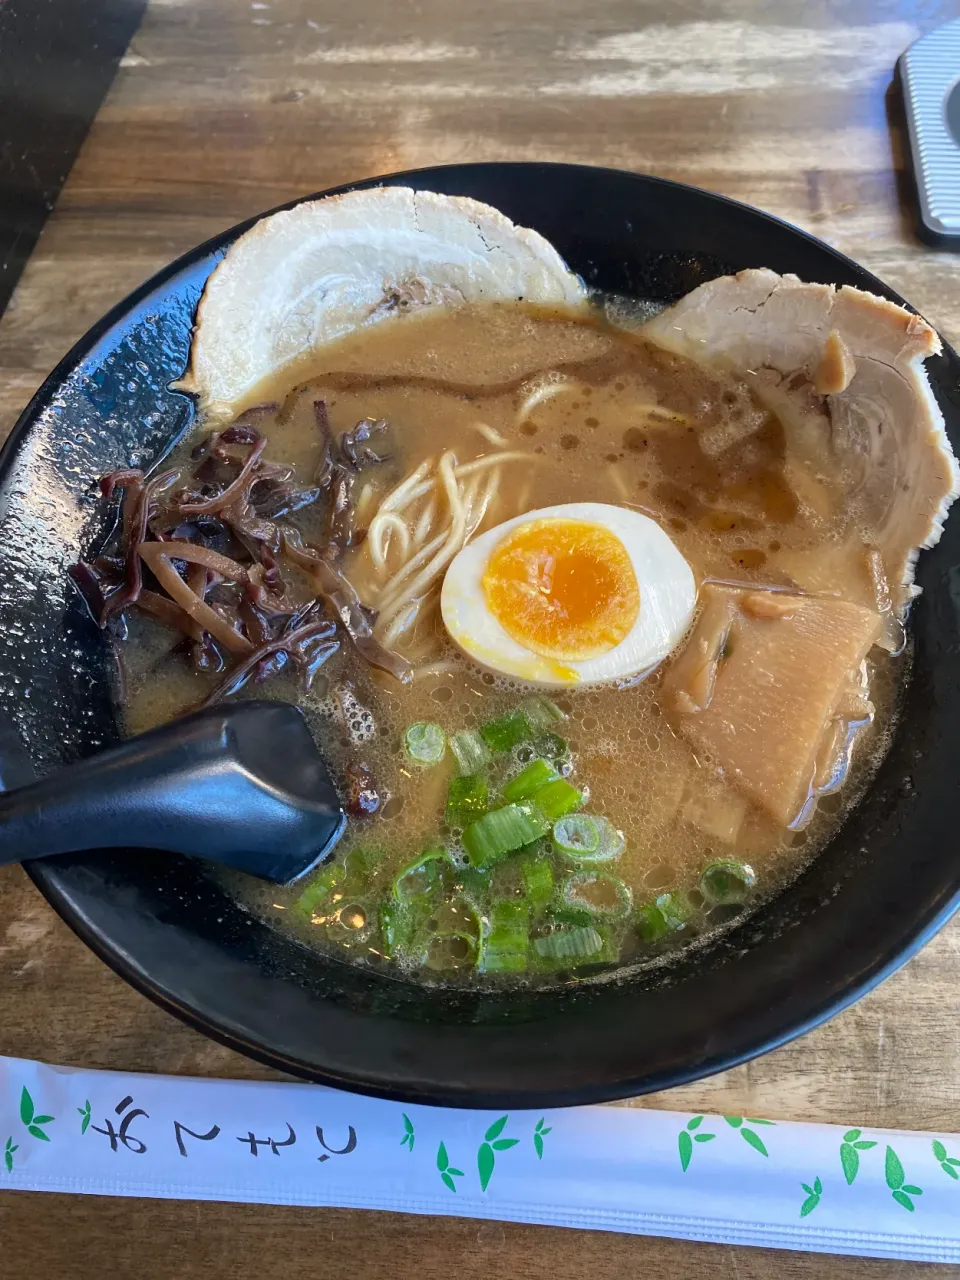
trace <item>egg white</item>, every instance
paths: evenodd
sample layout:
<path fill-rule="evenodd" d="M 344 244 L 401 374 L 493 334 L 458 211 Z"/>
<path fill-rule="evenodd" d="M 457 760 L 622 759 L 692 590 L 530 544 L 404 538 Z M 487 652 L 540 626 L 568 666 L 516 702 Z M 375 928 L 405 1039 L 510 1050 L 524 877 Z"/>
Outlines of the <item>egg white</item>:
<path fill-rule="evenodd" d="M 448 567 L 441 591 L 441 615 L 449 636 L 469 658 L 497 673 L 541 685 L 557 687 L 608 682 L 629 677 L 656 666 L 675 648 L 688 628 L 696 606 L 696 581 L 688 564 L 669 537 L 653 519 L 627 508 L 601 503 L 569 503 L 532 511 L 500 524 L 477 538 L 460 551 Z M 606 653 L 584 661 L 561 661 L 540 655 L 524 647 L 505 630 L 486 605 L 482 579 L 490 557 L 505 535 L 522 525 L 550 518 L 577 520 L 604 527 L 619 539 L 630 558 L 639 586 L 640 608 L 631 630 L 621 642 Z"/>

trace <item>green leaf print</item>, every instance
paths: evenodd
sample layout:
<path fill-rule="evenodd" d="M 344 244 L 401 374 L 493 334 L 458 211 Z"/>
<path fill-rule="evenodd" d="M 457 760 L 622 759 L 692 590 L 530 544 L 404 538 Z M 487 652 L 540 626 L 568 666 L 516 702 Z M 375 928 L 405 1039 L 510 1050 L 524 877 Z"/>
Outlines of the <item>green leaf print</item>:
<path fill-rule="evenodd" d="M 743 1117 L 727 1116 L 723 1117 L 727 1124 L 734 1128 L 741 1128 L 743 1121 Z"/>
<path fill-rule="evenodd" d="M 845 1179 L 848 1185 L 852 1185 L 858 1174 L 860 1166 L 860 1152 L 869 1150 L 878 1145 L 876 1141 L 861 1139 L 861 1128 L 849 1129 L 844 1135 L 840 1150 L 840 1158 Z"/>
<path fill-rule="evenodd" d="M 7 1173 L 12 1172 L 14 1165 L 13 1155 L 19 1148 L 19 1144 L 14 1144 L 12 1136 L 6 1140 L 4 1151 L 4 1163 Z"/>
<path fill-rule="evenodd" d="M 445 1144 L 441 1141 L 438 1147 L 436 1165 L 445 1186 L 452 1192 L 456 1193 L 457 1189 L 454 1178 L 464 1177 L 463 1171 L 451 1165 Z"/>
<path fill-rule="evenodd" d="M 485 1133 L 484 1137 L 487 1142 L 492 1142 L 499 1137 L 508 1121 L 508 1115 L 504 1115 L 490 1126 Z"/>
<path fill-rule="evenodd" d="M 700 1114 L 692 1117 L 678 1136 L 678 1148 L 682 1171 L 686 1172 L 689 1166 L 693 1151 L 693 1143 L 702 1144 L 713 1140 L 716 1135 L 712 1133 L 697 1132 L 704 1121 L 704 1116 Z"/>
<path fill-rule="evenodd" d="M 960 1174 L 957 1169 L 960 1165 L 960 1159 L 949 1156 L 946 1148 L 940 1140 L 934 1139 L 932 1143 L 932 1150 L 935 1157 L 944 1173 L 953 1180 L 960 1180 Z"/>
<path fill-rule="evenodd" d="M 902 1164 L 893 1149 L 889 1145 L 886 1149 L 885 1164 L 885 1176 L 888 1187 L 892 1190 L 900 1189 L 904 1184 L 905 1176 Z"/>
<path fill-rule="evenodd" d="M 401 1146 L 407 1146 L 409 1151 L 412 1153 L 414 1149 L 415 1137 L 414 1127 L 408 1116 L 404 1113 L 401 1113 L 405 1131 L 400 1143 Z M 87 1106 L 89 1109 L 89 1102 Z"/>
<path fill-rule="evenodd" d="M 740 1135 L 748 1144 L 762 1155 L 768 1157 L 768 1152 L 761 1138 L 752 1130 L 745 1128 L 740 1128 Z"/>
<path fill-rule="evenodd" d="M 21 1092 L 20 1105 L 20 1115 L 22 1123 L 26 1126 L 29 1134 L 35 1138 L 49 1143 L 50 1138 L 40 1126 L 53 1122 L 54 1117 L 49 1115 L 37 1115 L 32 1097 L 24 1085 Z"/>
<path fill-rule="evenodd" d="M 91 1105 L 89 1100 L 86 1100 L 83 1107 L 77 1108 L 78 1112 L 81 1116 L 81 1135 L 85 1134 L 90 1123 L 91 1119 Z"/>
<path fill-rule="evenodd" d="M 485 1192 L 492 1176 L 495 1165 L 495 1157 L 492 1147 L 485 1141 L 479 1148 L 477 1156 L 477 1164 L 481 1190 Z"/>
<path fill-rule="evenodd" d="M 489 1126 L 484 1135 L 484 1140 L 479 1147 L 477 1155 L 477 1164 L 481 1187 L 481 1191 L 486 1191 L 494 1170 L 496 1158 L 495 1153 L 504 1151 L 516 1145 L 519 1140 L 512 1138 L 500 1138 L 509 1119 L 509 1115 L 505 1114 Z"/>
<path fill-rule="evenodd" d="M 915 1197 L 923 1194 L 922 1189 L 915 1185 L 906 1183 L 904 1169 L 899 1158 L 891 1147 L 887 1145 L 885 1155 L 885 1180 L 894 1200 L 904 1208 L 911 1212 L 915 1209 L 911 1197 Z"/>
<path fill-rule="evenodd" d="M 822 1191 L 822 1183 L 818 1176 L 812 1186 L 801 1182 L 802 1189 L 806 1194 L 806 1198 L 802 1203 L 799 1216 L 803 1218 L 809 1215 L 817 1207 L 820 1202 Z"/>
<path fill-rule="evenodd" d="M 860 1159 L 859 1153 L 852 1143 L 844 1141 L 841 1145 L 840 1152 L 840 1159 L 845 1179 L 848 1185 L 852 1185 L 856 1178 L 859 1171 Z"/>
<path fill-rule="evenodd" d="M 534 1145 L 538 1158 L 542 1160 L 544 1151 L 544 1145 L 543 1138 L 552 1131 L 552 1126 L 545 1126 L 545 1117 L 542 1117 L 537 1123 L 533 1137 Z"/>

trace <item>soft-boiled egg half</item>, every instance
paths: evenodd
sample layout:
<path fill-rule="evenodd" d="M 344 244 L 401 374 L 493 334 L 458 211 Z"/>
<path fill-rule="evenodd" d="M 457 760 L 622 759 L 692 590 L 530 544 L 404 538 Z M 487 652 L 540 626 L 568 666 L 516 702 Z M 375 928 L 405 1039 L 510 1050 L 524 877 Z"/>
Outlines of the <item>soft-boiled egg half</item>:
<path fill-rule="evenodd" d="M 471 659 L 498 673 L 538 684 L 557 686 L 611 681 L 633 676 L 657 665 L 676 647 L 690 624 L 696 606 L 696 585 L 690 566 L 655 520 L 630 509 L 602 503 L 571 503 L 540 509 L 502 523 L 469 543 L 450 563 L 441 592 L 441 614 L 450 637 Z"/>

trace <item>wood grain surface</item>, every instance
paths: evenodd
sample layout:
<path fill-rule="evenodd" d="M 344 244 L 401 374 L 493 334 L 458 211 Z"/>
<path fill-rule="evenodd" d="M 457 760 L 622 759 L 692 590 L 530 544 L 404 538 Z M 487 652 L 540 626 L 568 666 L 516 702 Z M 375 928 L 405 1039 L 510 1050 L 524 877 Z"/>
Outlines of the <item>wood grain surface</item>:
<path fill-rule="evenodd" d="M 896 57 L 916 36 L 959 14 L 952 0 L 487 0 L 482 6 L 435 0 L 153 0 L 0 328 L 0 431 L 5 433 L 49 369 L 102 313 L 168 260 L 243 217 L 303 193 L 381 172 L 460 160 L 545 159 L 611 164 L 683 180 L 762 206 L 851 254 L 911 300 L 949 338 L 960 339 L 959 260 L 921 246 L 913 236 L 903 138 L 891 82 Z M 925 1277 L 960 1270 L 473 1222 L 342 1211 L 8 1194 L 0 1195 L 0 1280 L 154 1277 L 173 1280 L 224 1275 L 448 1277 L 596 1278 L 717 1276 L 719 1280 L 832 1277 Z M 643 1100 L 642 1105 L 896 1127 L 957 1130 L 960 1098 L 960 929 L 957 922 L 876 992 L 829 1024 L 775 1053 L 710 1080 Z M 181 1025 L 128 988 L 76 940 L 17 869 L 0 870 L 0 1052 L 93 1067 L 260 1078 L 271 1074 Z"/>

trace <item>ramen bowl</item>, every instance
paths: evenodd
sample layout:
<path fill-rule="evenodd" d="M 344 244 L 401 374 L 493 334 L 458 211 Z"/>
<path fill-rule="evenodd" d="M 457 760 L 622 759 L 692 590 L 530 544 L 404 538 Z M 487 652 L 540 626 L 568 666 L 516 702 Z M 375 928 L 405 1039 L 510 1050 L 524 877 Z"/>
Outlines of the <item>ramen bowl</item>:
<path fill-rule="evenodd" d="M 922 592 L 910 611 L 911 672 L 891 747 L 866 792 L 827 847 L 789 886 L 725 932 L 661 965 L 631 970 L 605 981 L 510 991 L 425 987 L 323 955 L 247 911 L 203 865 L 166 853 L 123 850 L 61 857 L 27 866 L 37 886 L 82 939 L 136 988 L 199 1029 L 246 1054 L 311 1080 L 406 1101 L 477 1107 L 526 1107 L 597 1102 L 669 1087 L 724 1069 L 782 1044 L 845 1007 L 904 962 L 957 909 L 960 878 L 949 837 L 960 736 L 960 523 L 949 520 L 939 545 L 919 558 L 917 577 Z M 92 752 L 121 736 L 110 649 L 73 589 L 66 572 L 103 534 L 96 478 L 120 466 L 152 467 L 194 424 L 194 402 L 171 387 L 187 366 L 194 315 L 205 280 L 249 222 L 198 248 L 156 276 L 102 320 L 57 367 L 18 422 L 0 460 L 0 691 L 39 773 Z M 563 165 L 495 164 L 443 167 L 373 179 L 356 186 L 401 185 L 479 199 L 545 236 L 589 286 L 607 293 L 666 304 L 720 274 L 755 266 L 903 300 L 857 265 L 811 237 L 761 212 L 693 188 L 620 171 Z M 960 361 L 949 348 L 926 365 L 955 447 L 960 435 Z"/>

